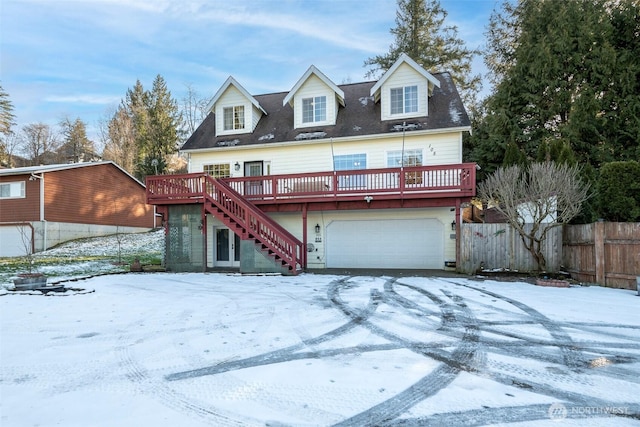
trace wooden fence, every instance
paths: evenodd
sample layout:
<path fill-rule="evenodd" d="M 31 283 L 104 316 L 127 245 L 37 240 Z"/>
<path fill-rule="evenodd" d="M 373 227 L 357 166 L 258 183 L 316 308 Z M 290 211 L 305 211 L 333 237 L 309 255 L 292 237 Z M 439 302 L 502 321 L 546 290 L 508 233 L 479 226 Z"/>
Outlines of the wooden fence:
<path fill-rule="evenodd" d="M 505 270 L 517 272 L 527 272 L 536 271 L 538 267 L 532 255 L 524 246 L 518 233 L 505 223 L 463 223 L 461 227 L 460 257 L 458 270 L 471 275 L 480 269 L 489 270 Z M 547 264 L 547 271 L 559 271 L 562 258 L 562 227 L 556 227 L 548 232 L 548 236 L 543 246 L 543 251 Z"/>
<path fill-rule="evenodd" d="M 636 289 L 636 277 L 640 275 L 640 223 L 597 222 L 590 224 L 565 226 L 563 238 L 563 265 L 571 274 L 573 278 L 580 281 L 599 284 L 603 286 L 627 289 Z"/>
<path fill-rule="evenodd" d="M 567 271 L 577 281 L 624 289 L 636 289 L 636 277 L 640 275 L 640 223 L 618 223 L 599 222 L 585 225 L 568 225 L 551 230 L 543 247 L 548 271 Z M 518 234 L 507 224 L 477 224 L 461 223 L 460 255 L 458 270 L 471 275 L 480 269 L 489 270 L 503 270 L 523 272 L 534 272 L 537 267 L 531 254 L 525 248 Z"/>

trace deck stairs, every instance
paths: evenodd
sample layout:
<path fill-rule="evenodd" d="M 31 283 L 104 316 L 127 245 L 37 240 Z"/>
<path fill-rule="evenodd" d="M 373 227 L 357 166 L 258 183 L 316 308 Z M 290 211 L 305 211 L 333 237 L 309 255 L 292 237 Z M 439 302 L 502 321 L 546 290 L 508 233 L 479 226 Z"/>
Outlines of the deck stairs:
<path fill-rule="evenodd" d="M 274 261 L 276 265 L 287 273 L 294 275 L 300 272 L 304 263 L 303 258 L 305 254 L 303 250 L 303 243 L 222 180 L 206 175 L 204 179 L 204 187 L 202 192 L 204 199 L 204 207 L 207 213 L 211 214 L 221 221 L 231 230 L 240 236 L 242 240 L 252 240 L 258 249 Z"/>

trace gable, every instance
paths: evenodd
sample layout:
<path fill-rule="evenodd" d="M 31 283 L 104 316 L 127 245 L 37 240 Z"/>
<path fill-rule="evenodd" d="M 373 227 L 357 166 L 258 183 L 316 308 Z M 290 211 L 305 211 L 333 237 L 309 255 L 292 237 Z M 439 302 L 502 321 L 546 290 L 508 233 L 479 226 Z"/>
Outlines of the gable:
<path fill-rule="evenodd" d="M 381 120 L 395 120 L 420 117 L 429 115 L 428 102 L 436 87 L 440 88 L 440 81 L 405 54 L 401 54 L 394 64 L 389 68 L 381 78 L 371 89 L 370 93 L 374 100 L 381 103 Z"/>
<path fill-rule="evenodd" d="M 315 127 L 322 125 L 335 125 L 339 107 L 339 103 L 335 92 L 320 79 L 316 75 L 312 75 L 304 82 L 296 92 L 293 98 L 294 120 L 294 128 Z M 305 122 L 304 118 L 304 108 L 307 102 L 311 102 L 315 107 L 318 100 L 324 100 L 325 104 L 324 120 L 314 120 L 310 122 Z"/>
<path fill-rule="evenodd" d="M 338 85 L 344 95 L 346 107 L 339 107 L 334 125 L 330 124 L 299 128 L 294 128 L 294 112 L 289 102 L 285 102 L 289 93 L 285 92 L 256 95 L 255 98 L 269 114 L 263 115 L 252 133 L 232 135 L 218 135 L 216 128 L 217 119 L 215 113 L 210 113 L 191 136 L 190 136 L 180 150 L 186 151 L 218 149 L 225 150 L 239 147 L 269 144 L 299 144 L 310 139 L 331 138 L 368 138 L 372 136 L 398 132 L 404 123 L 415 125 L 413 129 L 425 132 L 438 131 L 445 129 L 457 129 L 461 132 L 470 130 L 470 122 L 450 75 L 446 73 L 439 73 L 434 75 L 440 85 L 433 86 L 433 95 L 427 99 L 429 116 L 423 116 L 411 121 L 404 119 L 381 121 L 381 102 L 375 102 L 371 92 L 376 82 L 367 82 Z"/>
<path fill-rule="evenodd" d="M 314 66 L 312 65 L 296 83 L 292 89 L 283 100 L 283 106 L 289 104 L 294 110 L 294 128 L 315 127 L 322 125 L 335 125 L 338 112 L 340 105 L 345 106 L 345 96 L 343 90 L 333 83 L 330 79 Z"/>
<path fill-rule="evenodd" d="M 405 64 L 403 64 L 380 86 L 381 120 L 388 120 L 428 116 L 428 81 L 412 68 Z M 393 113 L 392 108 L 392 91 L 400 91 L 404 95 L 406 89 L 415 88 L 417 92 L 417 110 L 409 112 Z"/>
<path fill-rule="evenodd" d="M 216 135 L 229 135 L 245 133 L 251 133 L 255 128 L 262 115 L 267 113 L 255 98 L 248 93 L 234 78 L 230 76 L 216 93 L 212 99 L 208 107 L 209 111 L 213 111 L 217 120 L 216 127 L 217 131 Z"/>

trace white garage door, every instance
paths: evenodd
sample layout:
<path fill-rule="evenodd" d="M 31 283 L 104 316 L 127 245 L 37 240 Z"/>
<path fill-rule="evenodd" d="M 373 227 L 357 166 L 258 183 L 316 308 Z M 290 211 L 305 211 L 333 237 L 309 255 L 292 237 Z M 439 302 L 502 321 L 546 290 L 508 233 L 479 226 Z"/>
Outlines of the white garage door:
<path fill-rule="evenodd" d="M 25 226 L 2 226 L 0 229 L 0 256 L 5 257 L 25 256 L 25 246 L 22 237 L 21 230 L 24 230 L 28 239 L 28 243 L 30 246 L 31 234 L 31 230 Z"/>
<path fill-rule="evenodd" d="M 326 244 L 328 268 L 395 268 L 418 269 L 442 269 L 444 261 L 443 224 L 434 219 L 412 219 L 406 220 L 337 221 L 330 223 L 327 228 L 327 240 Z"/>

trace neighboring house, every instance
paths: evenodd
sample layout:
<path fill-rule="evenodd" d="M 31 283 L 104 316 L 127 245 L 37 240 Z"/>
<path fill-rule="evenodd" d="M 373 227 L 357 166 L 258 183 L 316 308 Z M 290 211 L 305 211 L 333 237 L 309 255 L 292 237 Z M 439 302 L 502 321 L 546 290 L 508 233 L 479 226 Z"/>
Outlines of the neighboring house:
<path fill-rule="evenodd" d="M 238 268 L 242 272 L 282 272 L 293 275 L 302 269 L 351 268 L 453 269 L 459 250 L 455 236 L 462 205 L 475 195 L 475 164 L 462 162 L 463 133 L 470 131 L 470 122 L 449 73 L 430 74 L 405 54 L 377 81 L 337 85 L 312 65 L 288 92 L 252 96 L 240 83 L 230 76 L 210 101 L 208 116 L 180 149 L 189 159 L 189 174 L 147 177 L 148 202 L 157 206 L 167 229 L 166 264 L 171 271 L 200 271 L 213 268 Z"/>
<path fill-rule="evenodd" d="M 125 232 L 137 232 L 151 230 L 155 225 L 154 207 L 146 203 L 145 186 L 113 162 L 89 163 L 66 164 L 0 169 L 0 256 L 12 256 L 23 255 L 25 251 L 23 236 L 27 236 L 33 250 L 38 252 L 72 239 Z"/>

